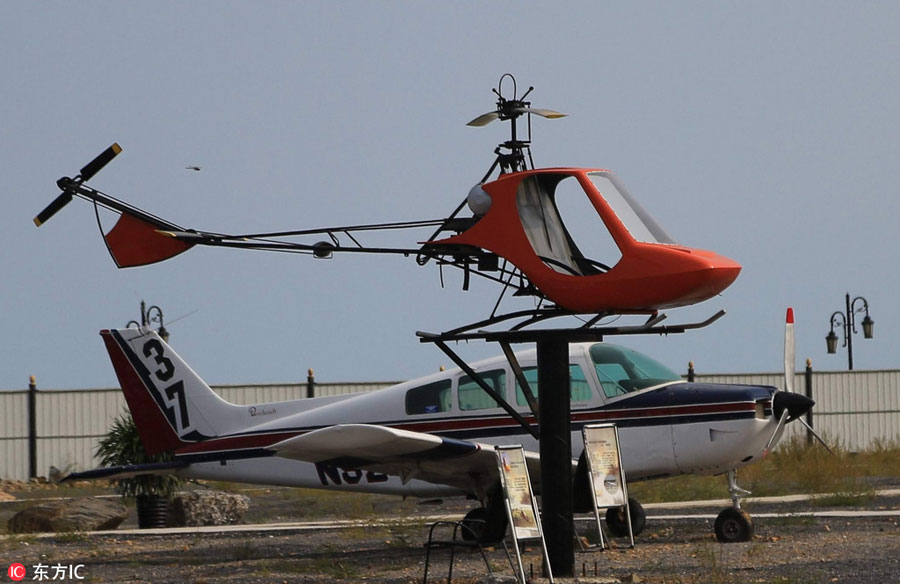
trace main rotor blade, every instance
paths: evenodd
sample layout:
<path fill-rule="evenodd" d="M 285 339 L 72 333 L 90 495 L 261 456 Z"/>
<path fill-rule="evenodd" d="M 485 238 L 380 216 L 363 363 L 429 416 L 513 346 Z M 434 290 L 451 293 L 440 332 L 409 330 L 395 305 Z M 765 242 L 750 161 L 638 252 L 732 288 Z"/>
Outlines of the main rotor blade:
<path fill-rule="evenodd" d="M 556 119 L 568 116 L 567 114 L 548 109 L 542 108 L 536 108 L 530 107 L 526 108 L 522 108 L 516 108 L 515 112 L 516 111 L 522 113 L 529 113 L 538 115 L 545 118 L 552 119 Z"/>
<path fill-rule="evenodd" d="M 466 124 L 467 126 L 478 127 L 484 126 L 499 118 L 499 114 L 495 111 L 480 115 Z"/>
<path fill-rule="evenodd" d="M 72 193 L 68 191 L 64 191 L 59 195 L 33 219 L 34 224 L 39 227 L 53 216 L 73 199 Z"/>
<path fill-rule="evenodd" d="M 794 392 L 794 379 L 796 366 L 795 359 L 794 315 L 793 310 L 790 306 L 786 312 L 784 352 L 784 363 L 785 391 Z"/>
<path fill-rule="evenodd" d="M 113 143 L 112 145 L 102 152 L 80 170 L 81 181 L 86 182 L 95 175 L 123 150 L 117 143 Z"/>

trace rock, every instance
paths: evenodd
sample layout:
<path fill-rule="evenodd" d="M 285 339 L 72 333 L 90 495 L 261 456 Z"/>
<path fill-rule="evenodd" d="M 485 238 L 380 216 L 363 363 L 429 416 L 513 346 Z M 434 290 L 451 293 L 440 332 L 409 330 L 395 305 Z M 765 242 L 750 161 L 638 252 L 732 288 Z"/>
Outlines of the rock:
<path fill-rule="evenodd" d="M 16 498 L 15 496 L 0 490 L 0 502 L 7 502 L 15 500 Z"/>
<path fill-rule="evenodd" d="M 227 525 L 237 524 L 249 507 L 249 498 L 243 495 L 214 491 L 202 491 L 198 490 L 176 496 L 170 505 L 168 522 L 169 526 L 194 526 Z"/>
<path fill-rule="evenodd" d="M 126 507 L 114 501 L 98 498 L 77 499 L 52 501 L 35 505 L 18 512 L 8 521 L 7 528 L 10 533 L 59 532 L 90 531 L 114 529 L 124 521 L 128 514 Z"/>
<path fill-rule="evenodd" d="M 50 466 L 48 472 L 48 481 L 51 483 L 58 483 L 65 477 L 64 473 L 54 466 Z"/>

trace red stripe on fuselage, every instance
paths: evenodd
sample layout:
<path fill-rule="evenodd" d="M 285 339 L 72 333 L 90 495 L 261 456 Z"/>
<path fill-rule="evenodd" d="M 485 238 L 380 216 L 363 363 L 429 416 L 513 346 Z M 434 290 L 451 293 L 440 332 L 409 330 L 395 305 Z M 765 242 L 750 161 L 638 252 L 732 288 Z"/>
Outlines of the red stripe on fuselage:
<path fill-rule="evenodd" d="M 727 402 L 725 403 L 700 404 L 647 408 L 621 409 L 595 409 L 587 411 L 576 411 L 572 413 L 572 422 L 603 422 L 635 418 L 651 420 L 659 418 L 731 413 L 736 414 L 754 412 L 756 407 L 755 402 Z M 218 438 L 186 446 L 177 451 L 177 455 L 182 455 L 261 448 L 265 448 L 283 440 L 309 432 L 318 428 L 306 428 L 302 429 L 288 429 L 258 434 L 249 434 Z M 384 423 L 379 424 L 391 428 L 433 434 L 438 434 L 463 430 L 490 429 L 519 426 L 516 422 L 506 415 L 485 417 L 476 417 Z M 530 424 L 536 423 L 532 415 L 523 417 Z"/>

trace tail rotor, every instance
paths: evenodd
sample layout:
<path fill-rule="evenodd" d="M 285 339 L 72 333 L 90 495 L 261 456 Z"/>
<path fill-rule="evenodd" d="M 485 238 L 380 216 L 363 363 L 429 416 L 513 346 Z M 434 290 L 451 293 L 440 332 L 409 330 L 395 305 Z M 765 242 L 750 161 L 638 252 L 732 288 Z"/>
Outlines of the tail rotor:
<path fill-rule="evenodd" d="M 60 179 L 57 184 L 63 192 L 58 196 L 33 219 L 34 224 L 39 227 L 45 223 L 72 200 L 74 195 L 79 195 L 78 187 L 83 183 L 89 180 L 118 155 L 122 150 L 118 143 L 114 143 L 79 170 L 80 174 L 73 179 L 65 178 Z"/>

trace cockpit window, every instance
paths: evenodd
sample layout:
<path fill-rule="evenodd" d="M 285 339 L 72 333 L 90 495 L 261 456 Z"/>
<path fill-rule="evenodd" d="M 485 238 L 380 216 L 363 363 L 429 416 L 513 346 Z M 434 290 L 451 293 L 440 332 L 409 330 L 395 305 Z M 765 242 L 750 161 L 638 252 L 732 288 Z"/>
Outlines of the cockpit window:
<path fill-rule="evenodd" d="M 637 201 L 632 198 L 628 192 L 615 176 L 608 172 L 593 172 L 588 174 L 588 177 L 628 230 L 634 239 L 640 242 L 651 243 L 672 244 L 676 243 L 672 238 Z"/>
<path fill-rule="evenodd" d="M 675 381 L 681 381 L 681 377 L 663 365 L 648 357 L 636 351 L 613 345 L 599 343 L 590 347 L 590 352 L 600 384 L 606 397 L 614 397 L 635 391 Z"/>
<path fill-rule="evenodd" d="M 569 368 L 570 374 L 570 397 L 572 402 L 588 402 L 591 398 L 591 390 L 581 366 L 577 364 L 570 364 Z M 526 380 L 536 399 L 539 394 L 539 390 L 536 367 L 524 367 L 523 373 Z M 521 406 L 527 405 L 527 401 L 520 385 L 517 379 L 516 384 L 516 403 Z"/>

